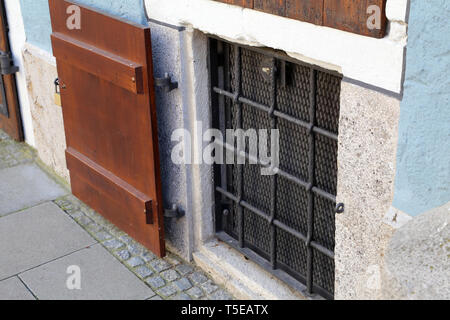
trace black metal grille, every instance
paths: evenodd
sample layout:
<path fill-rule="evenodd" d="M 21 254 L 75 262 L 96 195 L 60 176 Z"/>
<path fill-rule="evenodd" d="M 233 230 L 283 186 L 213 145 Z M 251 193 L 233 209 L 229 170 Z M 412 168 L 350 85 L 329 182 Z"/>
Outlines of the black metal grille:
<path fill-rule="evenodd" d="M 225 129 L 278 129 L 280 138 L 280 161 L 278 174 L 270 176 L 262 176 L 260 168 L 269 164 L 215 165 L 216 205 L 216 228 L 218 237 L 233 246 L 283 280 L 309 294 L 318 294 L 331 299 L 334 294 L 334 252 L 337 170 L 337 140 L 339 120 L 339 103 L 341 76 L 314 66 L 302 64 L 276 51 L 235 45 L 221 40 L 211 38 L 209 43 L 210 51 L 210 60 L 213 125 L 225 133 Z"/>

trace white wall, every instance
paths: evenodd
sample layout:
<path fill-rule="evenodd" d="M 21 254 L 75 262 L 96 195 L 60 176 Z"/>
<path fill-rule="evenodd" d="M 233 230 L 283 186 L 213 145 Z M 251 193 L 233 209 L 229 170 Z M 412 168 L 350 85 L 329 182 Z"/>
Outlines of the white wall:
<path fill-rule="evenodd" d="M 387 14 L 391 21 L 389 35 L 382 39 L 376 39 L 286 18 L 209 0 L 172 0 L 168 1 L 154 0 L 145 0 L 149 18 L 177 25 L 191 26 L 195 29 L 243 44 L 255 46 L 264 46 L 285 51 L 292 57 L 330 69 L 341 72 L 345 77 L 362 82 L 399 94 L 402 89 L 404 50 L 406 42 L 406 18 L 407 0 L 388 0 Z"/>
<path fill-rule="evenodd" d="M 19 0 L 5 0 L 6 13 L 8 18 L 9 28 L 10 30 L 9 35 L 12 53 L 15 65 L 19 67 L 19 71 L 16 75 L 17 88 L 25 137 L 25 141 L 31 146 L 35 146 L 35 141 L 32 123 L 32 120 L 26 82 L 22 52 L 26 39 Z"/>

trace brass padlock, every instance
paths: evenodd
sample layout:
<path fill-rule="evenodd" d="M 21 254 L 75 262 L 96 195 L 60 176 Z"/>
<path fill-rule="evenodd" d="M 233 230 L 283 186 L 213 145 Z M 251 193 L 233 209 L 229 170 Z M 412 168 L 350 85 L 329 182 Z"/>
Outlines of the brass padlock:
<path fill-rule="evenodd" d="M 54 82 L 55 87 L 54 100 L 55 105 L 60 106 L 62 106 L 61 100 L 61 96 L 59 86 L 59 78 L 56 78 Z"/>

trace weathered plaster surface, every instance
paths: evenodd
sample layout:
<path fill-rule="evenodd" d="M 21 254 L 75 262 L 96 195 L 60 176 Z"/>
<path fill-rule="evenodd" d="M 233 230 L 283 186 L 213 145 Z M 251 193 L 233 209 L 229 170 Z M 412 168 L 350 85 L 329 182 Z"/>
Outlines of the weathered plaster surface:
<path fill-rule="evenodd" d="M 443 206 L 436 208 L 417 217 L 398 230 L 392 238 L 386 251 L 385 267 L 383 272 L 384 294 L 384 299 L 450 299 L 450 202 Z"/>
<path fill-rule="evenodd" d="M 54 105 L 54 91 L 55 93 L 54 81 L 57 76 L 56 64 L 53 58 L 46 52 L 30 45 L 26 45 L 23 52 L 27 85 L 28 89 L 35 140 L 39 156 L 45 164 L 49 166 L 60 176 L 69 182 L 69 175 L 66 167 L 65 154 L 66 145 L 61 106 Z"/>
<path fill-rule="evenodd" d="M 375 299 L 381 297 L 381 289 L 380 274 L 383 262 L 384 251 L 393 232 L 393 228 L 382 221 L 390 208 L 393 197 L 398 123 L 400 102 L 396 99 L 371 90 L 348 83 L 343 81 L 341 91 L 341 107 L 338 161 L 338 188 L 337 201 L 345 204 L 345 213 L 336 216 L 336 247 L 335 251 L 336 269 L 336 284 L 335 293 L 336 299 Z"/>
<path fill-rule="evenodd" d="M 450 2 L 446 0 L 425 1 L 421 0 L 411 0 L 410 18 L 404 97 L 401 108 L 394 206 L 399 209 L 413 216 L 442 205 L 450 201 L 450 80 L 448 73 L 450 66 L 450 45 L 448 39 L 450 32 L 450 23 L 448 19 L 450 12 Z"/>
<path fill-rule="evenodd" d="M 333 29 L 302 22 L 210 0 L 173 0 L 169 1 L 151 0 L 145 0 L 148 16 L 153 19 L 179 25 L 190 26 L 203 32 L 216 35 L 237 42 L 254 46 L 264 46 L 283 50 L 295 58 L 342 72 L 344 76 L 376 86 L 400 94 L 402 87 L 403 64 L 404 58 L 404 47 L 406 43 L 406 26 L 405 22 L 406 14 L 401 15 L 401 10 L 406 10 L 406 0 L 388 0 L 388 12 L 395 20 L 391 21 L 389 35 L 383 39 L 375 39 Z"/>

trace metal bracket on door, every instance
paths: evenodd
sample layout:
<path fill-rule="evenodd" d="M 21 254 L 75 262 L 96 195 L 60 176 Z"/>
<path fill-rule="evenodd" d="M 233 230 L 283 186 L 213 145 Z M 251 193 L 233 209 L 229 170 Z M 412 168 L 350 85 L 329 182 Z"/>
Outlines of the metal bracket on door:
<path fill-rule="evenodd" d="M 6 98 L 6 94 L 2 76 L 0 76 L 0 100 L 1 98 L 0 107 L 0 115 L 2 115 L 6 117 L 7 118 L 9 118 L 9 111 L 7 102 Z"/>
<path fill-rule="evenodd" d="M 173 204 L 172 208 L 170 209 L 165 209 L 164 212 L 164 217 L 169 218 L 173 218 L 177 219 L 181 218 L 185 216 L 185 212 L 181 211 L 176 204 Z"/>
<path fill-rule="evenodd" d="M 178 82 L 172 80 L 169 74 L 167 73 L 165 73 L 164 78 L 155 78 L 155 86 L 163 88 L 165 92 L 169 92 L 173 90 L 178 88 Z"/>
<path fill-rule="evenodd" d="M 13 64 L 13 60 L 11 56 L 11 53 L 3 52 L 5 51 L 0 51 L 0 64 L 1 72 L 0 70 L 1 75 L 6 75 L 13 74 L 19 71 L 19 68 Z"/>

